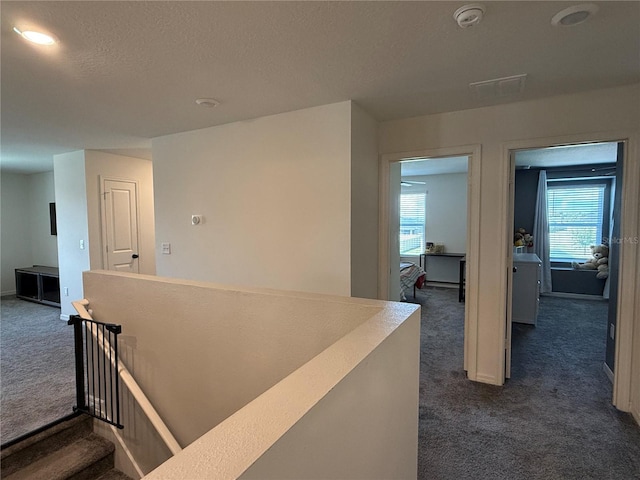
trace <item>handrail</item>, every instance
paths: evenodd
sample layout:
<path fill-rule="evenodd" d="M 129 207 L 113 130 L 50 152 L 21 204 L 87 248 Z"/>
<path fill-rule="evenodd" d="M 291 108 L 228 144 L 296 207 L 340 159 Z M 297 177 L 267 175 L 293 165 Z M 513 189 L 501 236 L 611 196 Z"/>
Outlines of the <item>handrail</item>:
<path fill-rule="evenodd" d="M 118 372 L 121 378 L 151 423 L 174 456 L 182 450 L 182 449 L 177 441 L 159 415 L 151 403 L 126 367 L 120 361 L 117 366 Z M 87 309 L 89 302 L 87 299 L 71 302 L 78 314 L 83 320 L 94 320 Z M 101 332 L 97 331 L 92 333 L 97 336 L 100 342 L 104 341 L 100 338 Z M 109 349 L 113 348 L 106 342 Z"/>

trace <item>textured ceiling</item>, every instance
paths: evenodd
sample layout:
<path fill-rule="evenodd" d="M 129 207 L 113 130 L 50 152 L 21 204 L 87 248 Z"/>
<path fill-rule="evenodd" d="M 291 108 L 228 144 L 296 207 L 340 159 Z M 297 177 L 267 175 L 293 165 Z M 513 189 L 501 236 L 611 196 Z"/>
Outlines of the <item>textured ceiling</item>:
<path fill-rule="evenodd" d="M 1 1 L 2 168 L 17 171 L 50 170 L 52 154 L 86 148 L 147 154 L 152 137 L 352 99 L 381 121 L 640 82 L 640 2 L 597 2 L 601 11 L 582 25 L 563 28 L 552 27 L 549 20 L 556 12 L 577 2 L 487 2 L 483 23 L 465 30 L 458 27 L 451 14 L 465 2 L 180 2 L 165 1 L 95 2 L 21 2 Z M 478 100 L 469 92 L 468 83 L 524 73 L 528 74 L 524 92 L 516 97 Z M 58 46 L 46 48 L 29 45 L 11 30 L 15 24 L 38 26 L 54 33 L 61 40 Z M 222 102 L 216 109 L 199 108 L 193 101 L 200 97 L 213 97 Z"/>

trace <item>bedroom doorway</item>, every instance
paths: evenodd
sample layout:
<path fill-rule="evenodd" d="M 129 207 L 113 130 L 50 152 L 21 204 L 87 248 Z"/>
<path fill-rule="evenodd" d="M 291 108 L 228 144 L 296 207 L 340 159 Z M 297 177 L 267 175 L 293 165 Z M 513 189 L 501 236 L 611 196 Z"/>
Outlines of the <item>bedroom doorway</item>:
<path fill-rule="evenodd" d="M 464 307 L 464 340 L 463 367 L 469 379 L 476 380 L 477 321 L 477 296 L 479 252 L 478 241 L 480 225 L 479 212 L 480 145 L 398 154 L 383 155 L 381 165 L 381 200 L 379 298 L 398 301 L 401 295 L 400 272 L 402 242 L 403 253 L 402 257 L 437 273 L 433 284 L 448 287 L 456 304 Z M 425 202 L 424 215 L 425 226 L 422 234 L 419 230 L 411 230 L 411 225 L 403 225 L 404 233 L 400 235 L 400 207 L 402 195 L 417 195 L 422 194 Z M 429 230 L 430 221 L 439 219 L 445 224 L 454 223 L 458 225 L 446 236 L 437 228 Z M 444 179 L 451 182 L 449 190 L 455 190 L 459 194 L 439 201 L 429 200 L 448 183 Z M 430 256 L 440 250 L 440 245 L 433 251 L 425 252 L 426 242 L 443 244 L 444 254 Z M 463 212 L 452 213 L 453 204 L 462 206 Z M 464 287 L 463 295 L 458 295 L 461 279 Z M 450 222 L 454 216 L 458 222 Z M 418 169 L 429 168 L 426 172 Z M 407 297 L 412 298 L 413 290 Z M 427 271 L 427 281 L 431 280 Z"/>
<path fill-rule="evenodd" d="M 427 285 L 445 288 L 454 288 L 460 292 L 457 301 L 464 302 L 464 265 L 466 260 L 467 214 L 468 156 L 414 159 L 401 161 L 399 232 L 399 252 L 401 264 L 413 264 L 425 275 Z M 411 291 L 403 281 L 401 296 L 410 297 Z"/>
<path fill-rule="evenodd" d="M 510 194 L 510 212 L 514 233 L 514 244 L 508 253 L 512 267 L 508 273 L 507 350 L 505 377 L 512 376 L 512 355 L 514 373 L 520 376 L 531 370 L 545 370 L 535 360 L 536 356 L 550 357 L 541 346 L 529 348 L 545 336 L 545 330 L 555 330 L 550 338 L 563 348 L 553 348 L 556 357 L 561 350 L 566 357 L 553 360 L 554 364 L 567 364 L 575 360 L 575 372 L 583 378 L 593 375 L 595 383 L 606 382 L 606 376 L 614 385 L 614 363 L 616 356 L 616 331 L 618 298 L 619 246 L 622 200 L 624 142 L 588 142 L 536 148 L 510 150 L 513 189 Z M 520 269 L 529 261 L 526 257 L 534 257 L 540 279 L 539 288 L 535 284 L 531 299 L 537 301 L 529 313 L 523 315 L 523 299 L 527 294 Z M 590 245 L 606 244 L 609 248 L 608 272 L 576 268 L 591 257 Z M 532 241 L 516 248 L 517 233 L 520 228 L 533 235 Z M 578 372 L 588 363 L 598 365 L 594 371 Z M 576 317 L 581 318 L 579 324 L 569 325 Z"/>

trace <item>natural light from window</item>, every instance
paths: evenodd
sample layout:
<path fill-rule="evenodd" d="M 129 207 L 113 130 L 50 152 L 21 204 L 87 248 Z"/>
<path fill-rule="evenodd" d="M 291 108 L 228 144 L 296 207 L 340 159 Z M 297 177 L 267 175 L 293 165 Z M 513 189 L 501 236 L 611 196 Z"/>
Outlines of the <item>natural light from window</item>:
<path fill-rule="evenodd" d="M 426 193 L 412 193 L 410 194 L 401 194 L 400 199 L 400 236 L 399 240 L 400 250 L 400 255 L 417 255 L 424 253 L 425 243 L 425 223 Z"/>
<path fill-rule="evenodd" d="M 591 257 L 590 246 L 602 243 L 603 217 L 605 184 L 580 185 L 563 185 L 563 182 L 548 182 L 547 197 L 550 249 L 550 260 L 555 261 L 567 261 L 578 260 L 582 261 Z"/>

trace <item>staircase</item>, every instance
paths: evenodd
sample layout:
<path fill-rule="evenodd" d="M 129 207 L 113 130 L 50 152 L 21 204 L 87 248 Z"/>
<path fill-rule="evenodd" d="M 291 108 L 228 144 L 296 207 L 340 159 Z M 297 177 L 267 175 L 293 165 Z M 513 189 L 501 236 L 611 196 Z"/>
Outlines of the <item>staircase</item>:
<path fill-rule="evenodd" d="M 114 444 L 92 432 L 92 418 L 83 414 L 65 421 L 1 450 L 1 467 L 0 476 L 5 480 L 27 479 L 32 480 L 132 480 L 128 476 L 114 468 Z"/>

